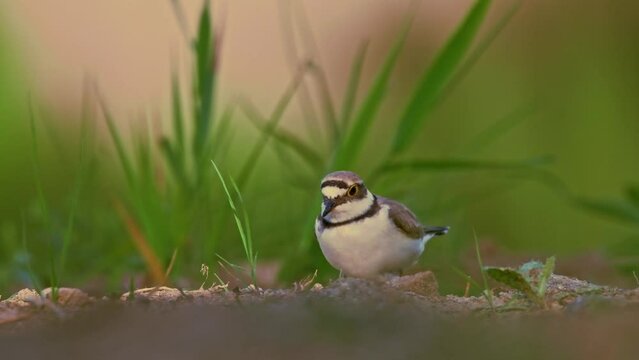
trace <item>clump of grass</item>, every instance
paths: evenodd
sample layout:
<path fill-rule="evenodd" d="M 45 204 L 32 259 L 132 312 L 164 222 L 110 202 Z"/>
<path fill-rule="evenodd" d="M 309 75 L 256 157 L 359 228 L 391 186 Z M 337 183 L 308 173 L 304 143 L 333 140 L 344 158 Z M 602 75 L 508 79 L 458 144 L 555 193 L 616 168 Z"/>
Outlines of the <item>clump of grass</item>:
<path fill-rule="evenodd" d="M 172 255 L 176 250 L 184 250 L 184 257 L 191 258 L 198 255 L 212 259 L 217 241 L 214 230 L 217 222 L 210 219 L 216 215 L 212 206 L 217 195 L 210 190 L 212 178 L 206 166 L 207 159 L 215 158 L 221 147 L 215 145 L 227 136 L 233 111 L 224 111 L 217 125 L 215 113 L 215 87 L 217 76 L 218 43 L 217 34 L 213 29 L 210 4 L 206 1 L 200 14 L 195 37 L 190 39 L 179 1 L 175 0 L 172 4 L 182 31 L 192 51 L 194 66 L 192 81 L 193 88 L 189 112 L 185 107 L 181 94 L 179 77 L 175 72 L 172 76 L 172 135 L 159 135 L 159 139 L 150 139 L 150 135 L 138 135 L 133 139 L 134 149 L 129 150 L 103 97 L 99 94 L 100 105 L 121 166 L 124 172 L 127 187 L 119 213 L 144 260 L 156 286 L 168 281 L 163 270 L 167 264 L 176 261 Z M 184 249 L 187 240 L 195 245 Z M 156 161 L 159 154 L 162 162 Z M 148 122 L 146 132 L 150 133 Z"/>
<path fill-rule="evenodd" d="M 152 132 L 149 119 L 143 132 L 134 132 L 132 140 L 125 139 L 102 94 L 95 92 L 116 153 L 116 159 L 123 171 L 125 188 L 114 202 L 121 220 L 155 285 L 167 282 L 173 266 L 180 268 L 180 261 L 192 261 L 196 264 L 211 260 L 224 237 L 225 225 L 230 220 L 235 222 L 254 284 L 257 254 L 254 250 L 249 220 L 242 196 L 267 145 L 274 144 L 282 163 L 299 162 L 303 166 L 286 166 L 297 186 L 309 190 L 317 199 L 316 182 L 327 171 L 342 169 L 366 170 L 370 159 L 364 161 L 362 154 L 376 124 L 380 109 L 389 97 L 393 74 L 411 28 L 415 11 L 413 6 L 369 88 L 360 89 L 369 41 L 363 41 L 355 51 L 345 94 L 341 101 L 334 101 L 323 66 L 315 59 L 292 59 L 294 75 L 270 114 L 263 117 L 247 99 L 223 106 L 215 100 L 220 39 L 212 20 L 210 3 L 205 1 L 192 37 L 178 0 L 171 0 L 181 30 L 192 52 L 193 68 L 190 96 L 182 96 L 181 81 L 176 71 L 171 76 L 171 133 Z M 516 7 L 506 13 L 473 50 L 472 46 L 491 3 L 487 0 L 477 0 L 428 68 L 424 67 L 423 73 L 394 122 L 387 144 L 388 154 L 370 165 L 369 184 L 402 170 L 416 173 L 487 170 L 504 171 L 526 171 L 547 163 L 547 159 L 500 160 L 469 158 L 459 156 L 436 159 L 404 156 L 417 141 L 417 135 L 432 115 L 434 109 L 485 50 L 513 15 Z M 85 185 L 90 157 L 86 151 L 90 132 L 83 121 L 80 150 L 80 169 L 72 193 L 69 212 L 59 252 L 52 252 L 50 276 L 54 292 L 64 275 L 71 247 L 82 189 Z M 236 106 L 244 111 L 251 123 L 261 131 L 246 160 L 240 164 L 236 182 L 231 178 L 227 185 L 216 165 L 230 155 L 224 152 L 232 140 Z M 313 202 L 300 222 L 301 240 L 284 264 L 283 277 L 293 279 L 318 268 L 326 270 L 310 231 L 318 208 Z M 302 105 L 304 114 L 313 114 L 313 100 L 320 106 L 319 122 L 307 121 L 309 136 L 304 138 L 279 126 L 284 114 L 294 96 L 309 97 Z M 34 162 L 39 208 L 45 219 L 51 218 L 42 187 L 34 122 L 32 116 L 32 130 L 34 138 Z M 217 180 L 206 163 L 212 161 L 224 191 L 210 185 Z M 225 197 L 231 206 L 233 217 L 216 205 Z M 302 30 L 305 44 L 314 44 L 310 27 Z M 493 132 L 482 144 L 492 141 L 505 131 Z M 305 85 L 312 80 L 318 91 L 308 92 Z M 311 99 L 309 94 L 318 94 L 317 99 Z"/>
<path fill-rule="evenodd" d="M 288 166 L 291 178 L 300 179 L 299 186 L 314 191 L 314 198 L 319 201 L 315 183 L 327 172 L 337 170 L 355 170 L 365 177 L 369 186 L 400 170 L 414 173 L 487 170 L 500 171 L 531 171 L 547 163 L 547 158 L 538 158 L 502 161 L 455 157 L 432 159 L 420 157 L 410 158 L 406 156 L 407 151 L 415 144 L 420 131 L 432 116 L 434 109 L 468 71 L 513 16 L 520 2 L 515 3 L 479 41 L 479 45 L 471 50 L 491 4 L 491 0 L 476 0 L 429 66 L 425 68 L 415 87 L 408 96 L 408 100 L 398 117 L 394 118 L 387 144 L 381 143 L 377 147 L 388 148 L 387 154 L 376 161 L 369 158 L 364 161 L 360 155 L 371 138 L 371 131 L 377 122 L 379 110 L 387 99 L 393 72 L 406 42 L 416 11 L 417 2 L 412 3 L 407 16 L 397 36 L 376 73 L 368 89 L 360 89 L 361 73 L 366 61 L 367 41 L 363 42 L 355 52 L 345 94 L 340 107 L 336 106 L 330 96 L 326 96 L 328 85 L 322 67 L 315 59 L 311 60 L 313 78 L 319 95 L 316 101 L 324 111 L 321 119 L 326 130 L 319 132 L 312 121 L 307 122 L 310 138 L 305 139 L 282 128 L 269 129 L 280 148 L 279 153 L 284 162 L 294 158 L 306 166 Z M 310 232 L 316 213 L 316 205 L 312 204 L 302 223 L 304 233 L 298 246 L 285 264 L 282 274 L 286 279 L 293 279 L 312 270 L 322 258 Z M 315 42 L 307 24 L 300 24 L 303 43 L 312 46 Z M 308 98 L 301 102 L 305 114 L 315 114 L 313 104 Z M 265 126 L 255 119 L 251 122 L 266 133 Z M 296 53 L 294 45 L 290 45 L 292 54 Z M 316 55 L 316 48 L 306 51 Z M 297 16 L 296 20 L 302 23 L 304 18 Z M 294 26 L 288 26 L 288 32 L 292 33 Z M 294 34 L 287 34 L 289 39 L 295 39 Z"/>
<path fill-rule="evenodd" d="M 307 69 L 303 65 L 299 73 L 288 86 L 264 127 L 264 131 L 240 167 L 237 183 L 233 181 L 220 192 L 212 184 L 216 179 L 207 164 L 209 160 L 222 161 L 232 155 L 226 152 L 233 135 L 232 126 L 237 102 L 228 103 L 220 112 L 220 104 L 216 101 L 217 67 L 220 49 L 219 32 L 214 31 L 210 3 L 206 1 L 200 14 L 195 37 L 191 40 L 179 1 L 173 0 L 172 4 L 181 29 L 192 50 L 194 72 L 191 81 L 193 89 L 188 103 L 181 95 L 180 82 L 177 73 L 172 74 L 172 134 L 160 135 L 159 141 L 155 142 L 147 136 L 139 136 L 133 139 L 133 150 L 129 150 L 104 99 L 100 97 L 101 108 L 126 180 L 127 189 L 122 197 L 124 208 L 120 217 L 124 220 L 136 245 L 156 283 L 162 279 L 161 270 L 168 260 L 173 249 L 178 249 L 185 259 L 215 260 L 216 249 L 224 238 L 228 212 L 221 211 L 215 204 L 234 191 L 239 204 L 244 209 L 241 191 L 245 187 L 289 104 Z M 249 263 L 254 263 L 256 256 L 252 251 L 248 220 L 248 216 L 244 212 L 242 240 Z"/>
<path fill-rule="evenodd" d="M 55 253 L 52 241 L 53 233 L 46 200 L 44 194 L 42 180 L 37 131 L 35 120 L 33 105 L 30 98 L 29 100 L 29 111 L 32 142 L 32 147 L 31 154 L 33 171 L 35 176 L 35 180 L 38 204 L 44 223 L 45 233 L 50 239 L 48 243 L 49 247 L 50 276 L 51 296 L 52 301 L 57 302 L 58 288 L 57 277 L 55 274 Z"/>
<path fill-rule="evenodd" d="M 36 116 L 31 99 L 29 99 L 29 111 L 32 142 L 31 156 L 36 188 L 38 205 L 44 222 L 44 229 L 45 235 L 48 239 L 49 253 L 49 273 L 52 301 L 57 302 L 61 278 L 65 276 L 64 272 L 75 224 L 82 189 L 88 176 L 90 158 L 88 153 L 89 131 L 88 117 L 83 112 L 83 116 L 80 133 L 79 166 L 74 184 L 72 189 L 71 204 L 62 238 L 61 249 L 56 249 L 54 242 L 56 231 L 52 223 L 49 209 L 44 192 L 42 168 L 39 153 L 39 145 L 36 121 Z M 29 261 L 28 270 L 34 286 L 37 286 L 36 277 Z M 26 253 L 26 231 L 25 220 L 23 214 L 23 237 L 24 247 Z"/>
<path fill-rule="evenodd" d="M 257 286 L 256 279 L 257 253 L 254 251 L 252 234 L 249 219 L 248 213 L 244 204 L 241 193 L 233 178 L 229 178 L 231 184 L 241 208 L 241 218 L 240 215 L 240 210 L 236 204 L 234 198 L 229 189 L 224 178 L 219 169 L 213 160 L 211 160 L 214 169 L 221 183 L 229 205 L 232 211 L 236 226 L 241 239 L 247 262 L 250 268 L 250 276 L 253 284 Z"/>

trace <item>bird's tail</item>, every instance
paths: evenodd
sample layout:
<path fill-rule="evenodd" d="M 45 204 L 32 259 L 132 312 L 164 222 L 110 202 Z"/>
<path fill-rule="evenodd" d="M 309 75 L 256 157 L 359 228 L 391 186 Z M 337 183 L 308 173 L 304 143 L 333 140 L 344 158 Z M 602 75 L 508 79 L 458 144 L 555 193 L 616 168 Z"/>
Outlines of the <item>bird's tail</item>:
<path fill-rule="evenodd" d="M 426 235 L 438 236 L 447 234 L 449 229 L 449 226 L 424 226 L 424 230 Z"/>

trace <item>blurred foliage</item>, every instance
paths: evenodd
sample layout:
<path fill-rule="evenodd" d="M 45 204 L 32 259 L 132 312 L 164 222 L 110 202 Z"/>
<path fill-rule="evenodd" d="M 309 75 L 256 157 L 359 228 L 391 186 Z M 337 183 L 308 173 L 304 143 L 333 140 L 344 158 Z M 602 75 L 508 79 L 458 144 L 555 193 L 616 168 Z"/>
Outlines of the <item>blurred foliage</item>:
<path fill-rule="evenodd" d="M 631 185 L 626 188 L 625 200 L 601 199 L 595 199 L 588 197 L 578 197 L 574 200 L 576 205 L 587 211 L 626 225 L 630 227 L 633 231 L 634 235 L 621 240 L 611 242 L 606 248 L 607 253 L 611 256 L 614 264 L 629 276 L 635 274 L 639 269 L 639 186 L 635 185 Z"/>
<path fill-rule="evenodd" d="M 194 35 L 186 34 L 193 61 L 189 92 L 181 88 L 180 74 L 173 72 L 170 129 L 162 131 L 162 118 L 138 118 L 130 139 L 120 127 L 125 123 L 111 114 L 107 99 L 88 78 L 80 114 L 53 114 L 33 95 L 33 137 L 29 130 L 29 102 L 18 60 L 6 35 L 0 34 L 0 216 L 0 291 L 23 286 L 82 285 L 109 291 L 125 291 L 136 274 L 146 273 L 148 283 L 199 279 L 200 264 L 215 266 L 219 254 L 234 261 L 245 261 L 246 243 L 233 229 L 234 220 L 224 192 L 209 161 L 214 160 L 223 173 L 232 174 L 245 201 L 254 236 L 249 263 L 259 251 L 261 261 L 275 260 L 284 265 L 283 280 L 298 279 L 319 269 L 321 279 L 334 275 L 315 243 L 311 228 L 319 207 L 318 181 L 326 172 L 346 168 L 360 173 L 374 192 L 405 202 L 425 223 L 452 225 L 450 235 L 430 243 L 421 263 L 436 270 L 444 291 L 464 287 L 449 268 L 460 265 L 472 239 L 472 227 L 506 248 L 563 254 L 589 249 L 603 249 L 625 270 L 636 270 L 639 262 L 638 189 L 630 188 L 625 201 L 606 201 L 622 183 L 639 178 L 636 109 L 633 105 L 639 87 L 632 80 L 639 62 L 636 22 L 629 9 L 591 2 L 581 6 L 582 16 L 568 16 L 576 5 L 567 3 L 540 14 L 545 4 L 531 5 L 521 17 L 519 2 L 493 4 L 476 0 L 440 46 L 425 40 L 413 7 L 380 60 L 371 45 L 386 44 L 374 38 L 353 49 L 335 49 L 336 53 L 353 55 L 344 93 L 331 92 L 338 79 L 315 57 L 294 59 L 294 74 L 275 105 L 266 115 L 245 96 L 222 105 L 216 100 L 220 39 L 207 2 Z M 294 131 L 282 124 L 292 101 L 299 99 L 305 118 L 303 131 Z M 294 18 L 292 30 L 309 44 L 315 42 L 303 18 Z M 111 143 L 100 141 L 97 130 L 105 119 Z M 173 254 L 177 254 L 170 279 L 164 279 Z M 617 226 L 599 219 L 612 218 L 627 226 Z M 180 22 L 180 3 L 172 1 Z M 71 126 L 57 127 L 61 117 Z M 422 54 L 434 54 L 428 63 Z M 383 24 L 389 34 L 397 31 Z"/>

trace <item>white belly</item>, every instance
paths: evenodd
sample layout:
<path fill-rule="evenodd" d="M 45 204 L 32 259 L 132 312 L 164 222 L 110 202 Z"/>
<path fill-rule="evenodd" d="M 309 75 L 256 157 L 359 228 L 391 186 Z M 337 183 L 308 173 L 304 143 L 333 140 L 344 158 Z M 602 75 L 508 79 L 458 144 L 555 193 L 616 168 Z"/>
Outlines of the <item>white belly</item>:
<path fill-rule="evenodd" d="M 383 206 L 376 215 L 361 221 L 331 228 L 325 228 L 321 234 L 318 231 L 318 223 L 316 223 L 316 233 L 320 246 L 325 257 L 332 266 L 349 276 L 366 277 L 374 276 L 382 273 L 400 270 L 414 264 L 424 249 L 425 242 L 433 236 L 427 236 L 421 239 L 411 239 L 393 225 L 388 216 L 388 206 Z"/>

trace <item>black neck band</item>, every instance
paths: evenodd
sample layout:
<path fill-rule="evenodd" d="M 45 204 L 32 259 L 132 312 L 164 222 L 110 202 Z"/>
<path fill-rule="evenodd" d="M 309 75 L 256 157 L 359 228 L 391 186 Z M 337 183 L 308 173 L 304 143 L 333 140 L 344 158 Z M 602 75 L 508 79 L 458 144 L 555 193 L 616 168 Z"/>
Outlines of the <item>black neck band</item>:
<path fill-rule="evenodd" d="M 373 194 L 373 202 L 366 212 L 353 218 L 346 220 L 338 222 L 330 222 L 326 220 L 320 215 L 320 219 L 323 226 L 327 228 L 331 228 L 346 225 L 355 222 L 360 221 L 366 218 L 373 216 L 378 213 L 381 208 L 376 198 Z"/>

